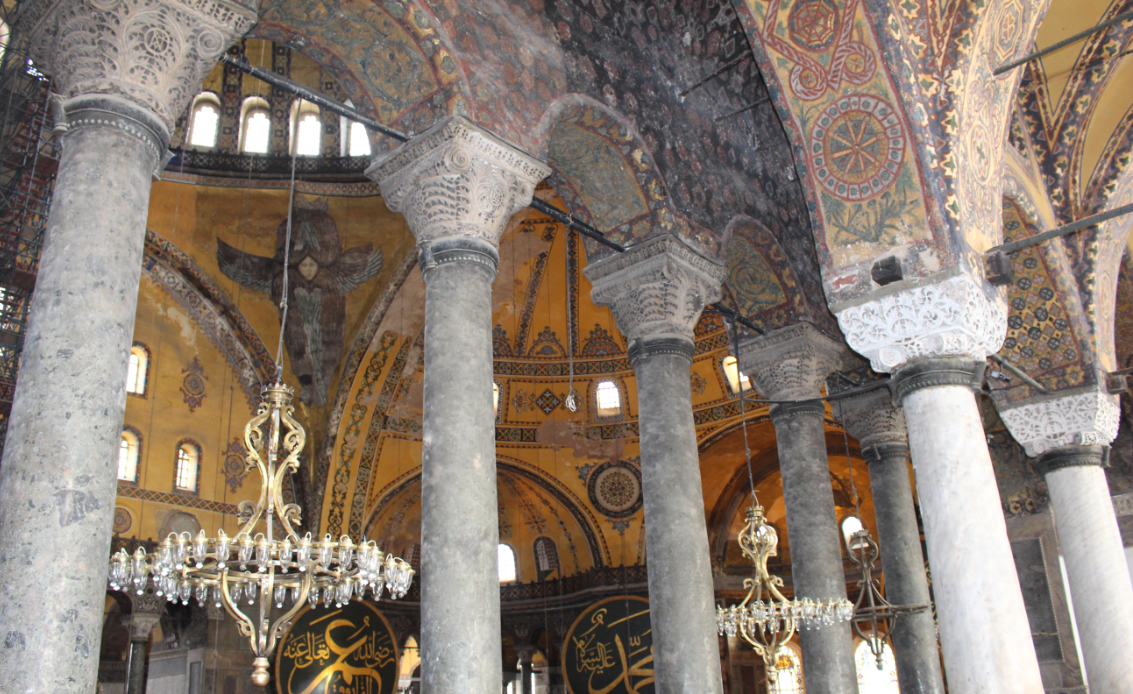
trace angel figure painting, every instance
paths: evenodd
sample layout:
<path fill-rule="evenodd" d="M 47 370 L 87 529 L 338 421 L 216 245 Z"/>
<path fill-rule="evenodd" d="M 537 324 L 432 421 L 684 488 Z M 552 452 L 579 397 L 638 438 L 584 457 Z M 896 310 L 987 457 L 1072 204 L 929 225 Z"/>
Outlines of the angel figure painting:
<path fill-rule="evenodd" d="M 306 405 L 319 407 L 326 404 L 328 388 L 342 350 L 345 327 L 345 298 L 348 293 L 379 273 L 383 265 L 383 252 L 369 244 L 344 250 L 335 221 L 329 213 L 326 197 L 311 202 L 297 198 L 293 210 L 291 246 L 288 265 L 289 310 L 284 331 L 284 340 L 292 370 L 302 386 L 301 399 Z M 253 291 L 269 294 L 278 307 L 282 298 L 287 219 L 278 226 L 276 252 L 271 258 L 245 252 L 218 239 L 217 258 L 220 270 L 230 279 Z"/>

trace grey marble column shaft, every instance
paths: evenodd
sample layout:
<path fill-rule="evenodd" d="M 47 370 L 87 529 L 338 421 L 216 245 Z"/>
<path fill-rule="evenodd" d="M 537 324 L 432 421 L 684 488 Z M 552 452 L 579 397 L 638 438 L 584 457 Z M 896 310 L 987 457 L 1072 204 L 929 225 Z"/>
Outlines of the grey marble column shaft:
<path fill-rule="evenodd" d="M 833 371 L 844 348 L 809 324 L 801 323 L 741 343 L 738 366 L 767 399 L 797 402 L 771 405 L 771 417 L 774 423 L 785 502 L 793 592 L 796 599 L 833 600 L 847 598 L 841 539 L 831 483 L 825 436 L 825 404 L 819 400 L 823 380 Z M 847 623 L 799 632 L 804 677 L 807 694 L 854 694 L 858 691 L 851 630 Z"/>
<path fill-rule="evenodd" d="M 1050 493 L 1059 545 L 1063 554 L 1088 683 L 1092 692 L 1133 692 L 1133 604 L 1133 589 L 1105 474 L 1101 467 L 1105 449 L 1101 446 L 1072 446 L 1049 451 L 1038 458 L 1036 466 L 1045 476 Z"/>
<path fill-rule="evenodd" d="M 501 637 L 499 587 L 497 574 L 498 514 L 492 382 L 491 288 L 498 258 L 490 245 L 465 238 L 436 244 L 430 255 L 435 266 L 423 272 L 426 285 L 424 356 L 425 365 L 422 468 L 421 639 L 423 692 L 485 692 L 501 690 Z"/>
<path fill-rule="evenodd" d="M 824 425 L 825 405 L 819 400 L 804 404 L 771 405 L 771 415 L 775 428 L 785 502 L 793 590 L 795 598 L 807 597 L 816 600 L 835 600 L 847 597 L 839 528 L 831 484 Z M 850 628 L 846 623 L 809 630 L 801 630 L 799 634 L 807 694 L 847 694 L 858 692 Z"/>
<path fill-rule="evenodd" d="M 596 305 L 610 305 L 620 330 L 627 336 L 629 356 L 637 377 L 643 496 L 647 550 L 650 611 L 657 692 L 664 694 L 721 694 L 722 688 L 718 639 L 716 634 L 713 585 L 695 427 L 691 402 L 690 369 L 694 349 L 693 330 L 704 306 L 718 298 L 725 268 L 694 251 L 676 236 L 660 235 L 636 245 L 623 254 L 592 262 L 584 271 L 594 286 L 592 297 Z"/>
<path fill-rule="evenodd" d="M 941 666 L 922 549 L 916 518 L 908 469 L 908 446 L 903 443 L 881 443 L 862 450 L 868 464 L 887 600 L 894 605 L 927 605 L 923 612 L 897 618 L 891 637 L 901 694 L 944 694 Z"/>
<path fill-rule="evenodd" d="M 529 660 L 521 663 L 521 685 L 520 689 L 522 694 L 533 694 L 532 677 L 532 664 Z"/>
<path fill-rule="evenodd" d="M 145 694 L 147 678 L 147 657 L 146 653 L 148 640 L 130 640 L 127 664 L 127 677 L 125 687 L 125 694 Z"/>
<path fill-rule="evenodd" d="M 70 104 L 71 129 L 65 136 L 2 463 L 0 467 L 0 621 L 5 647 L 0 649 L 0 691 L 87 694 L 93 691 L 98 665 L 116 483 L 116 455 L 124 417 L 127 358 L 132 341 L 151 179 L 158 157 L 158 142 L 150 133 L 159 129 L 141 109 L 130 109 L 96 98 Z"/>
<path fill-rule="evenodd" d="M 944 690 L 935 624 L 932 615 L 929 591 L 908 468 L 908 439 L 903 413 L 895 404 L 887 387 L 831 402 L 834 413 L 844 424 L 849 434 L 858 440 L 868 466 L 887 600 L 894 605 L 928 605 L 922 613 L 899 617 L 890 635 L 901 694 L 943 694 Z"/>
<path fill-rule="evenodd" d="M 510 216 L 530 202 L 536 183 L 550 173 L 547 167 L 464 118 L 456 117 L 441 121 L 371 166 L 367 173 L 379 182 L 388 207 L 404 214 L 418 242 L 419 260 L 427 290 L 425 297 L 422 490 L 421 617 L 420 643 L 422 690 L 430 694 L 480 694 L 502 690 L 502 647 L 497 550 L 499 540 L 494 416 L 492 398 L 493 369 L 491 289 L 498 265 L 497 243 Z"/>
<path fill-rule="evenodd" d="M 719 648 L 714 615 L 713 586 L 696 436 L 691 404 L 690 368 L 693 349 L 692 340 L 665 339 L 636 342 L 629 348 L 637 379 L 646 543 L 648 550 L 648 583 L 655 667 L 658 671 L 659 691 L 666 694 L 721 693 Z"/>

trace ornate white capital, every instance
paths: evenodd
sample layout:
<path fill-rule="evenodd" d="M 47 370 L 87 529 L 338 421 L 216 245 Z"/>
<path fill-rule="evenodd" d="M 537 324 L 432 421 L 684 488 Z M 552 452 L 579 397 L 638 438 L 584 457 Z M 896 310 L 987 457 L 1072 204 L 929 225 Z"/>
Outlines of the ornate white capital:
<path fill-rule="evenodd" d="M 769 334 L 747 339 L 740 343 L 738 359 L 740 370 L 749 377 L 758 392 L 770 400 L 800 400 L 820 397 L 823 383 L 827 376 L 839 367 L 845 346 L 825 335 L 811 324 L 803 322 L 783 328 Z"/>
<path fill-rule="evenodd" d="M 1086 391 L 1040 401 L 1036 400 L 999 409 L 999 414 L 1014 438 L 1023 445 L 1029 457 L 1037 457 L 1050 450 L 1070 446 L 1107 446 L 1117 437 L 1120 418 L 1120 408 L 1117 396 L 1107 394 L 1096 388 L 1092 388 Z"/>
<path fill-rule="evenodd" d="M 257 0 L 37 0 L 20 19 L 32 27 L 31 54 L 52 75 L 54 91 L 66 99 L 95 95 L 123 97 L 152 111 L 168 130 L 157 136 L 166 143 L 176 120 L 200 88 L 202 81 L 227 47 L 257 22 Z"/>
<path fill-rule="evenodd" d="M 964 273 L 931 284 L 910 288 L 856 305 L 833 309 L 850 348 L 870 359 L 872 369 L 879 372 L 892 372 L 910 360 L 928 357 L 968 357 L 978 361 L 1000 350 L 1006 333 L 1006 309 L 1000 296 L 992 300 L 973 279 Z"/>
<path fill-rule="evenodd" d="M 625 252 L 596 261 L 583 270 L 593 286 L 591 297 L 596 305 L 610 306 L 619 328 L 629 341 L 648 338 L 677 337 L 692 341 L 695 326 L 705 306 L 718 300 L 726 271 L 723 266 L 697 253 L 674 235 L 661 235 L 631 247 Z"/>
<path fill-rule="evenodd" d="M 511 215 L 530 203 L 537 183 L 551 173 L 548 166 L 462 117 L 452 117 L 443 120 L 371 165 L 366 174 L 378 183 L 389 208 L 404 215 L 419 245 L 453 237 L 471 237 L 498 247 L 498 241 Z"/>
<path fill-rule="evenodd" d="M 907 444 L 908 440 L 906 426 L 902 410 L 894 403 L 889 388 L 882 387 L 857 395 L 831 401 L 833 413 L 843 424 L 849 434 L 858 440 L 863 451 L 873 445 L 892 444 Z"/>

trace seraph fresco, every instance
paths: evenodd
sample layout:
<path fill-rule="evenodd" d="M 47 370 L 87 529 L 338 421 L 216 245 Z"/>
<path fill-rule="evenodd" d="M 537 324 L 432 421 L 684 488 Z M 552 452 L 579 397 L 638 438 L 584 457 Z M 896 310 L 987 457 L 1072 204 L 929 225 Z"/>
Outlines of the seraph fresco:
<path fill-rule="evenodd" d="M 292 237 L 288 273 L 290 307 L 284 332 L 284 339 L 292 370 L 302 386 L 301 400 L 308 405 L 321 406 L 326 403 L 328 387 L 341 352 L 344 338 L 345 295 L 381 271 L 383 264 L 382 249 L 372 249 L 371 243 L 344 251 L 335 221 L 327 211 L 327 200 L 322 198 L 312 203 L 297 199 L 293 210 Z M 227 277 L 251 290 L 269 294 L 278 306 L 282 298 L 284 257 L 287 223 L 285 219 L 278 226 L 276 252 L 272 258 L 244 252 L 218 239 L 217 259 L 220 269 Z"/>

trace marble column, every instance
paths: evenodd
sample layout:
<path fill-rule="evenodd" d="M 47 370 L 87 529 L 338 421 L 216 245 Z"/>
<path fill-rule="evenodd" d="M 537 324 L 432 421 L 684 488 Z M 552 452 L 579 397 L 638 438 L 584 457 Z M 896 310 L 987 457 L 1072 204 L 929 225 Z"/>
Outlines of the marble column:
<path fill-rule="evenodd" d="M 1060 549 L 1064 558 L 1087 677 L 1092 692 L 1133 692 L 1133 599 L 1133 589 L 1105 474 L 1106 446 L 1116 438 L 1121 414 L 1117 398 L 1094 387 L 1075 393 L 1041 397 L 1019 404 L 1000 406 L 1000 414 L 1011 433 L 1022 444 L 1047 482 Z"/>
<path fill-rule="evenodd" d="M 775 428 L 785 502 L 794 598 L 833 600 L 847 598 L 840 534 L 831 484 L 825 436 L 825 403 L 819 400 L 824 379 L 836 369 L 846 348 L 807 323 L 799 323 L 763 336 L 746 339 L 739 346 L 738 364 L 760 395 L 770 400 L 795 401 L 788 404 L 771 404 L 770 412 Z M 847 623 L 799 633 L 805 686 L 808 694 L 848 694 L 858 692 L 851 631 Z"/>
<path fill-rule="evenodd" d="M 426 287 L 425 306 L 422 492 L 421 627 L 422 690 L 431 694 L 460 694 L 502 690 L 500 605 L 497 566 L 498 523 L 495 432 L 492 396 L 493 371 L 491 287 L 498 268 L 498 242 L 509 217 L 530 203 L 535 185 L 551 171 L 543 164 L 460 116 L 445 119 L 372 165 L 367 174 L 379 183 L 388 208 L 403 213 L 418 242 L 419 262 Z"/>
<path fill-rule="evenodd" d="M 592 262 L 584 271 L 593 284 L 592 298 L 596 305 L 610 305 L 618 325 L 627 338 L 629 355 L 637 379 L 646 542 L 648 549 L 648 582 L 657 690 L 664 694 L 720 694 L 722 687 L 714 611 L 714 595 L 696 436 L 691 404 L 690 368 L 694 351 L 693 330 L 705 305 L 718 299 L 725 268 L 694 251 L 674 236 L 662 235 L 636 245 L 625 253 Z"/>
<path fill-rule="evenodd" d="M 903 413 L 893 402 L 890 390 L 883 388 L 832 402 L 834 413 L 844 424 L 849 434 L 859 441 L 862 453 L 869 467 L 870 480 L 887 601 L 895 605 L 927 605 L 926 610 L 917 614 L 898 617 L 891 638 L 901 694 L 944 694 L 936 631 L 908 470 L 908 441 Z"/>
<path fill-rule="evenodd" d="M 966 274 L 954 270 L 947 276 L 912 287 L 905 283 L 888 286 L 881 295 L 832 308 L 851 348 L 870 359 L 874 371 L 894 373 L 891 383 L 896 399 L 904 409 L 932 575 L 948 688 L 954 694 L 1036 694 L 1043 689 L 990 457 L 974 392 L 980 389 L 986 356 L 999 350 L 1006 332 L 1006 313 L 1001 296 Z"/>
<path fill-rule="evenodd" d="M 5 647 L 0 649 L 0 691 L 87 694 L 95 689 L 116 483 L 115 457 L 124 416 L 127 358 L 132 339 L 151 180 L 163 156 L 174 122 L 226 46 L 256 21 L 255 7 L 228 2 L 161 0 L 31 2 L 21 12 L 22 29 L 30 33 L 34 59 L 52 78 L 67 120 L 54 192 L 0 474 L 0 619 Z"/>
<path fill-rule="evenodd" d="M 144 595 L 129 595 L 133 608 L 130 614 L 122 616 L 123 623 L 128 629 L 130 640 L 127 662 L 127 675 L 125 694 L 144 694 L 146 690 L 147 676 L 147 649 L 153 629 L 159 623 L 166 602 L 164 598 L 157 596 L 150 590 Z"/>

